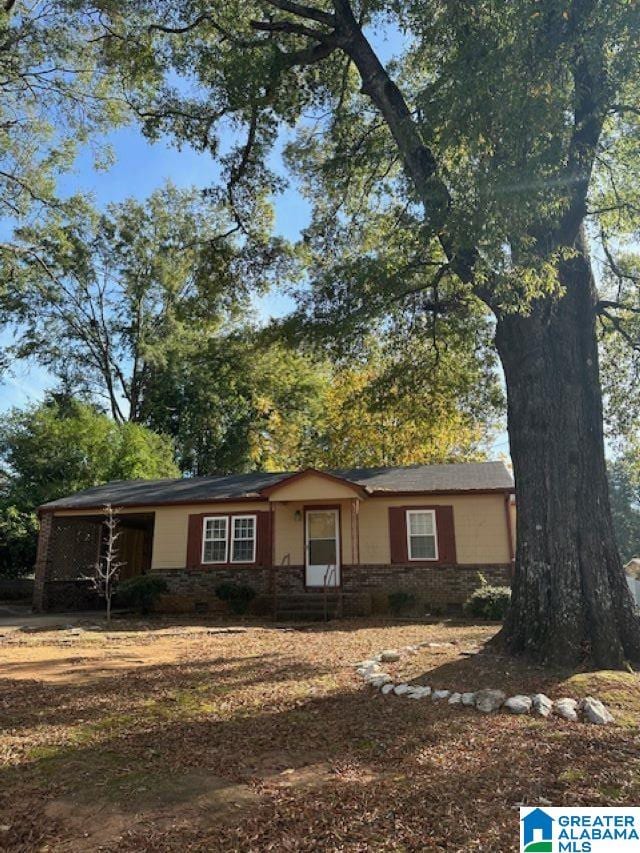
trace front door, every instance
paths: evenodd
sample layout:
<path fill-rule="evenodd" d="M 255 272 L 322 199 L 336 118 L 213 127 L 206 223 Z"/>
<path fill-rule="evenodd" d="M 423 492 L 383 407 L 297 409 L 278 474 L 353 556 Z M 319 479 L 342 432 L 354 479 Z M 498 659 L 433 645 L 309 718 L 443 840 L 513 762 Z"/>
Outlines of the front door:
<path fill-rule="evenodd" d="M 318 587 L 329 586 L 340 586 L 340 552 L 338 510 L 334 509 L 306 510 L 306 585 Z"/>

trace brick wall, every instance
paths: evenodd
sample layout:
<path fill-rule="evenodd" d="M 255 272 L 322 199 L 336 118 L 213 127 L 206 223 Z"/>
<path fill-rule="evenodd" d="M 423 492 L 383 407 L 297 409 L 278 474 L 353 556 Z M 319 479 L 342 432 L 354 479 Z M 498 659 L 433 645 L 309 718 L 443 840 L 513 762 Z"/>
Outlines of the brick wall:
<path fill-rule="evenodd" d="M 33 608 L 37 611 L 41 611 L 45 609 L 45 585 L 48 573 L 48 563 L 53 516 L 49 513 L 40 516 L 40 525 L 36 557 L 33 599 Z"/>
<path fill-rule="evenodd" d="M 382 592 L 387 593 L 399 590 L 410 592 L 423 604 L 446 608 L 456 608 L 462 605 L 471 593 L 480 586 L 479 572 L 485 577 L 488 583 L 498 585 L 511 585 L 511 565 L 477 566 L 436 566 L 407 564 L 409 565 L 368 565 L 344 566 L 342 574 L 343 589 L 347 592 L 356 591 Z"/>
<path fill-rule="evenodd" d="M 342 567 L 342 590 L 351 595 L 358 593 L 380 595 L 399 590 L 407 591 L 415 595 L 417 608 L 423 611 L 430 606 L 441 608 L 459 608 L 473 591 L 480 585 L 479 571 L 490 584 L 510 585 L 511 569 L 510 565 L 478 566 L 431 566 L 409 564 L 405 565 L 346 565 Z M 167 582 L 170 595 L 189 599 L 196 609 L 198 601 L 202 601 L 202 609 L 217 610 L 221 607 L 214 602 L 216 586 L 223 582 L 245 583 L 253 587 L 258 594 L 252 609 L 261 612 L 268 612 L 273 602 L 274 584 L 278 598 L 304 595 L 306 591 L 304 566 L 285 566 L 272 568 L 250 567 L 199 569 L 175 569 L 155 570 L 153 574 L 163 577 Z"/>
<path fill-rule="evenodd" d="M 259 594 L 267 594 L 270 588 L 269 583 L 270 569 L 266 567 L 247 567 L 217 568 L 208 569 L 157 569 L 152 571 L 152 575 L 164 578 L 172 595 L 186 594 L 195 595 L 214 595 L 216 587 L 221 583 L 232 582 L 249 585 Z"/>

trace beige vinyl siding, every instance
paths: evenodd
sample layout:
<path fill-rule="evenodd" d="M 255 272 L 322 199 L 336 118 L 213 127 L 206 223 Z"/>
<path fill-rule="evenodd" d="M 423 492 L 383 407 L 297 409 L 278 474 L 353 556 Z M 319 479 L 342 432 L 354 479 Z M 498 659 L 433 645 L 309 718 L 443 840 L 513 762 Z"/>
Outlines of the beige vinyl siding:
<path fill-rule="evenodd" d="M 175 506 L 157 507 L 156 512 L 152 561 L 152 569 L 181 568 L 185 566 L 186 558 L 188 523 L 188 516 L 194 513 L 211 515 L 235 513 L 240 514 L 249 514 L 253 512 L 269 510 L 267 502 L 240 502 L 238 503 L 222 503 L 207 505 Z"/>
<path fill-rule="evenodd" d="M 272 504 L 275 508 L 275 561 L 277 566 L 285 562 L 291 565 L 305 565 L 305 531 L 304 510 L 305 506 L 313 507 L 314 501 L 297 502 L 278 503 Z M 341 555 L 342 563 L 350 564 L 355 560 L 355 555 L 352 551 L 352 500 L 327 500 L 314 502 L 321 505 L 332 505 L 340 508 L 340 525 Z M 300 519 L 296 520 L 296 512 L 300 513 Z"/>
<path fill-rule="evenodd" d="M 151 569 L 184 568 L 186 560 L 188 516 L 193 513 L 221 514 L 232 513 L 244 514 L 273 509 L 275 521 L 273 534 L 276 566 L 285 560 L 292 565 L 303 565 L 305 561 L 304 546 L 304 506 L 316 503 L 340 506 L 341 557 L 344 565 L 356 562 L 359 542 L 360 564 L 390 564 L 389 521 L 389 506 L 449 505 L 453 506 L 457 556 L 458 563 L 475 565 L 510 563 L 510 557 L 504 494 L 464 495 L 431 495 L 411 497 L 370 497 L 359 501 L 359 538 L 351 534 L 354 529 L 353 499 L 335 499 L 337 485 L 316 477 L 314 486 L 327 486 L 327 497 L 319 497 L 316 490 L 313 499 L 280 502 L 281 492 L 273 496 L 273 503 L 265 501 L 167 506 L 132 507 L 122 513 L 155 513 L 155 524 Z M 55 516 L 98 515 L 100 510 L 59 510 Z M 515 507 L 510 507 L 510 514 L 515 525 Z M 298 485 L 306 489 L 310 483 L 306 480 Z M 301 514 L 298 521 L 295 516 L 297 510 Z"/>
<path fill-rule="evenodd" d="M 270 500 L 275 501 L 286 501 L 309 502 L 315 500 L 324 501 L 328 503 L 343 499 L 352 498 L 361 493 L 359 489 L 333 480 L 310 473 L 291 482 L 287 482 L 271 491 Z"/>
<path fill-rule="evenodd" d="M 189 514 L 206 513 L 211 515 L 232 513 L 247 514 L 258 511 L 267 511 L 270 505 L 265 501 L 257 502 L 247 502 L 161 506 L 138 507 L 122 510 L 120 514 L 133 513 L 155 513 L 155 519 L 151 569 L 184 568 L 186 563 L 188 520 Z M 88 511 L 69 510 L 56 512 L 55 516 L 66 515 L 99 515 L 99 510 Z"/>
<path fill-rule="evenodd" d="M 446 496 L 430 495 L 417 497 L 371 498 L 362 502 L 360 508 L 360 563 L 365 564 L 388 564 L 390 560 L 389 525 L 389 506 L 449 505 L 453 507 L 457 562 L 465 564 L 504 564 L 510 561 L 504 494 L 480 495 L 464 495 Z"/>

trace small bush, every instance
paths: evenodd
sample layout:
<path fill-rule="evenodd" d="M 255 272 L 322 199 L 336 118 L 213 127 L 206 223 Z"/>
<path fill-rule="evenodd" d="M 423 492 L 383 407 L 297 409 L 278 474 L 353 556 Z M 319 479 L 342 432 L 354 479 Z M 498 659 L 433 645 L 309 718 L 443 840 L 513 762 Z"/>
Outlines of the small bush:
<path fill-rule="evenodd" d="M 511 591 L 509 587 L 499 586 L 494 586 L 484 583 L 471 594 L 464 604 L 464 612 L 474 617 L 492 621 L 502 621 L 507 613 L 511 598 Z"/>
<path fill-rule="evenodd" d="M 229 582 L 225 582 L 217 586 L 215 590 L 217 597 L 228 603 L 233 613 L 237 615 L 242 615 L 246 613 L 251 602 L 255 598 L 256 594 L 255 590 L 251 587 L 245 584 L 240 584 Z"/>
<path fill-rule="evenodd" d="M 409 592 L 402 590 L 399 590 L 388 593 L 388 598 L 389 606 L 392 613 L 397 616 L 407 612 L 415 602 L 414 596 Z"/>
<path fill-rule="evenodd" d="M 0 576 L 10 578 L 16 578 L 33 571 L 36 556 L 37 538 L 39 525 L 35 513 L 24 512 L 13 506 L 0 506 Z"/>
<path fill-rule="evenodd" d="M 162 578 L 150 574 L 134 577 L 126 580 L 119 584 L 115 592 L 116 601 L 118 606 L 130 608 L 146 614 L 151 610 L 157 598 L 168 590 L 166 581 Z"/>

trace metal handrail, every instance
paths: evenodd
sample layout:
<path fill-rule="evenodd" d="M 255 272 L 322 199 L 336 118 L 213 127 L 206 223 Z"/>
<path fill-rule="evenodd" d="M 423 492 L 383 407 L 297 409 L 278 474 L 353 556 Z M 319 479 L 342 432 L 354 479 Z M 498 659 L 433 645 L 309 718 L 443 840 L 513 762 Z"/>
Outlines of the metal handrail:
<path fill-rule="evenodd" d="M 278 612 L 277 608 L 278 600 L 278 579 L 277 574 L 275 572 L 273 582 L 273 618 L 277 619 Z M 290 556 L 290 552 L 284 555 L 281 561 L 280 566 L 290 565 L 291 561 Z"/>
<path fill-rule="evenodd" d="M 328 621 L 328 599 L 329 579 L 333 580 L 332 588 L 336 588 L 337 586 L 337 568 L 335 564 L 329 564 L 325 572 L 323 584 L 324 598 L 324 622 Z"/>

